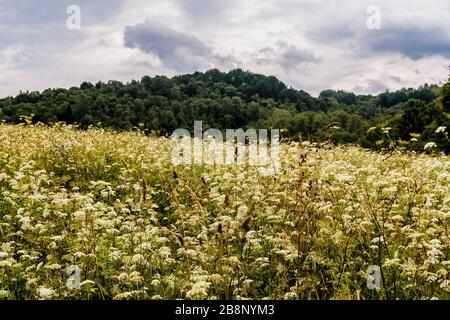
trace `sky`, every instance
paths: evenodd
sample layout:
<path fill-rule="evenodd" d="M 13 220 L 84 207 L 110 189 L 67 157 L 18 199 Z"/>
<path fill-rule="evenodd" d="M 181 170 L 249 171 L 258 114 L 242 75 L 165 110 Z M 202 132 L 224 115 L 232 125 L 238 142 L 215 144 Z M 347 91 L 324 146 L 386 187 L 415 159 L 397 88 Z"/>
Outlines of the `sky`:
<path fill-rule="evenodd" d="M 93 82 L 115 80 L 126 82 L 139 79 L 145 75 L 164 75 L 171 76 L 216 68 L 225 71 L 238 68 L 277 77 L 288 85 L 315 95 L 326 89 L 345 90 L 363 94 L 373 94 L 405 87 L 417 87 L 425 83 L 438 84 L 447 80 L 450 66 L 450 1 L 446 0 L 271 0 L 12 0 L 0 0 L 0 97 L 15 95 L 21 91 L 39 91 L 49 88 L 78 86 L 83 81 Z M 68 9 L 72 4 L 79 7 L 79 28 L 72 27 L 78 16 Z"/>

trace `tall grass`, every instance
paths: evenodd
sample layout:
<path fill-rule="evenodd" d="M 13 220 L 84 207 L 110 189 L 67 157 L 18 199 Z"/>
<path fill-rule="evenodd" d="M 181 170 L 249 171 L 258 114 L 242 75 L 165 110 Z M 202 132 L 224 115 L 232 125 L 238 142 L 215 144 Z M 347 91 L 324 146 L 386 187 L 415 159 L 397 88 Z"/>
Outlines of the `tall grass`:
<path fill-rule="evenodd" d="M 37 125 L 15 126 L 0 124 L 0 299 L 355 299 L 450 299 L 449 278 L 450 158 L 446 156 L 394 152 L 386 154 L 371 152 L 352 146 L 337 147 L 290 143 L 282 146 L 282 169 L 277 176 L 260 176 L 258 168 L 247 166 L 174 166 L 170 160 L 171 140 L 149 137 L 139 133 L 124 133 L 95 129 L 83 131 L 64 125 L 49 127 Z M 65 282 L 65 268 L 76 264 L 81 270 L 81 288 L 69 290 Z M 381 266 L 382 290 L 367 289 L 367 270 L 370 265 Z"/>

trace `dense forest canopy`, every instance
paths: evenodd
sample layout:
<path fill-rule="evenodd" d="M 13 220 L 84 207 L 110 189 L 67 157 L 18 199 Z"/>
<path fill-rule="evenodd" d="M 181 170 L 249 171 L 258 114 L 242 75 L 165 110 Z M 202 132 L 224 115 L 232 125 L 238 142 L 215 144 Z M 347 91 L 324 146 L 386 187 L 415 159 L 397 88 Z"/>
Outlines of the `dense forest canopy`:
<path fill-rule="evenodd" d="M 316 99 L 306 92 L 289 87 L 275 77 L 256 74 L 238 69 L 225 73 L 215 69 L 206 72 L 183 75 L 168 78 L 164 76 L 144 77 L 139 81 L 133 81 L 126 84 L 116 81 L 92 83 L 84 82 L 80 86 L 67 89 L 48 89 L 42 92 L 22 92 L 15 97 L 8 97 L 0 100 L 0 120 L 18 124 L 25 117 L 32 117 L 32 121 L 46 123 L 64 122 L 85 128 L 92 125 L 130 131 L 135 128 L 168 136 L 176 128 L 192 129 L 194 121 L 204 121 L 204 128 L 274 128 L 283 129 L 286 138 L 319 141 L 329 140 L 335 143 L 353 143 L 375 149 L 399 147 L 422 151 L 426 143 L 434 141 L 440 150 L 450 151 L 450 143 L 445 135 L 435 131 L 440 127 L 450 127 L 450 81 L 441 87 L 426 84 L 416 89 L 409 88 L 377 95 L 356 95 L 350 92 L 330 90 L 323 91 Z"/>

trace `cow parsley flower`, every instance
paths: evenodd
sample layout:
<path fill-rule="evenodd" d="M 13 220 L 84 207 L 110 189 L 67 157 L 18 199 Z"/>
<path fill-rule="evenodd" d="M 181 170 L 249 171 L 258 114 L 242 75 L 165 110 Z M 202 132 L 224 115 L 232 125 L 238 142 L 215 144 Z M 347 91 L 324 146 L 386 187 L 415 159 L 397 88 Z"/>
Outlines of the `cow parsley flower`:
<path fill-rule="evenodd" d="M 39 287 L 38 289 L 38 293 L 41 299 L 45 300 L 53 298 L 55 295 L 55 291 L 52 289 L 51 289 L 44 287 Z"/>
<path fill-rule="evenodd" d="M 426 144 L 425 143 L 424 150 L 435 148 L 437 148 L 437 144 L 434 142 L 430 142 Z"/>
<path fill-rule="evenodd" d="M 438 127 L 435 133 L 437 134 L 441 133 L 445 133 L 447 128 L 444 126 L 440 126 L 442 127 Z"/>
<path fill-rule="evenodd" d="M 203 299 L 207 297 L 209 288 L 212 284 L 213 283 L 204 281 L 200 281 L 193 284 L 191 290 L 189 290 L 186 294 L 187 298 L 198 299 Z"/>

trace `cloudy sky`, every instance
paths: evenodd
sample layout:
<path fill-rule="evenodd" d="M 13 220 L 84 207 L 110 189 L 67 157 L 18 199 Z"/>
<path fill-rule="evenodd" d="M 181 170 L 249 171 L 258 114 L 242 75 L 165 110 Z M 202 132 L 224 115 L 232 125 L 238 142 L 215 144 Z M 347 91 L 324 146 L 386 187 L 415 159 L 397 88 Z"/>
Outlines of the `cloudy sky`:
<path fill-rule="evenodd" d="M 216 68 L 226 71 L 238 67 L 255 72 L 274 75 L 295 88 L 305 90 L 315 95 L 327 88 L 349 90 L 361 93 L 373 93 L 430 83 L 439 83 L 447 79 L 450 62 L 450 0 L 272 0 L 33 0 L 0 0 L 0 96 L 15 95 L 21 90 L 40 90 L 50 87 L 68 87 L 79 84 L 83 81 L 118 80 L 126 82 L 147 75 L 173 75 Z M 67 28 L 67 8 L 71 5 L 78 5 L 81 11 L 81 27 L 78 31 Z M 371 8 L 374 4 L 381 10 L 381 29 L 368 29 L 366 20 L 377 21 Z"/>

